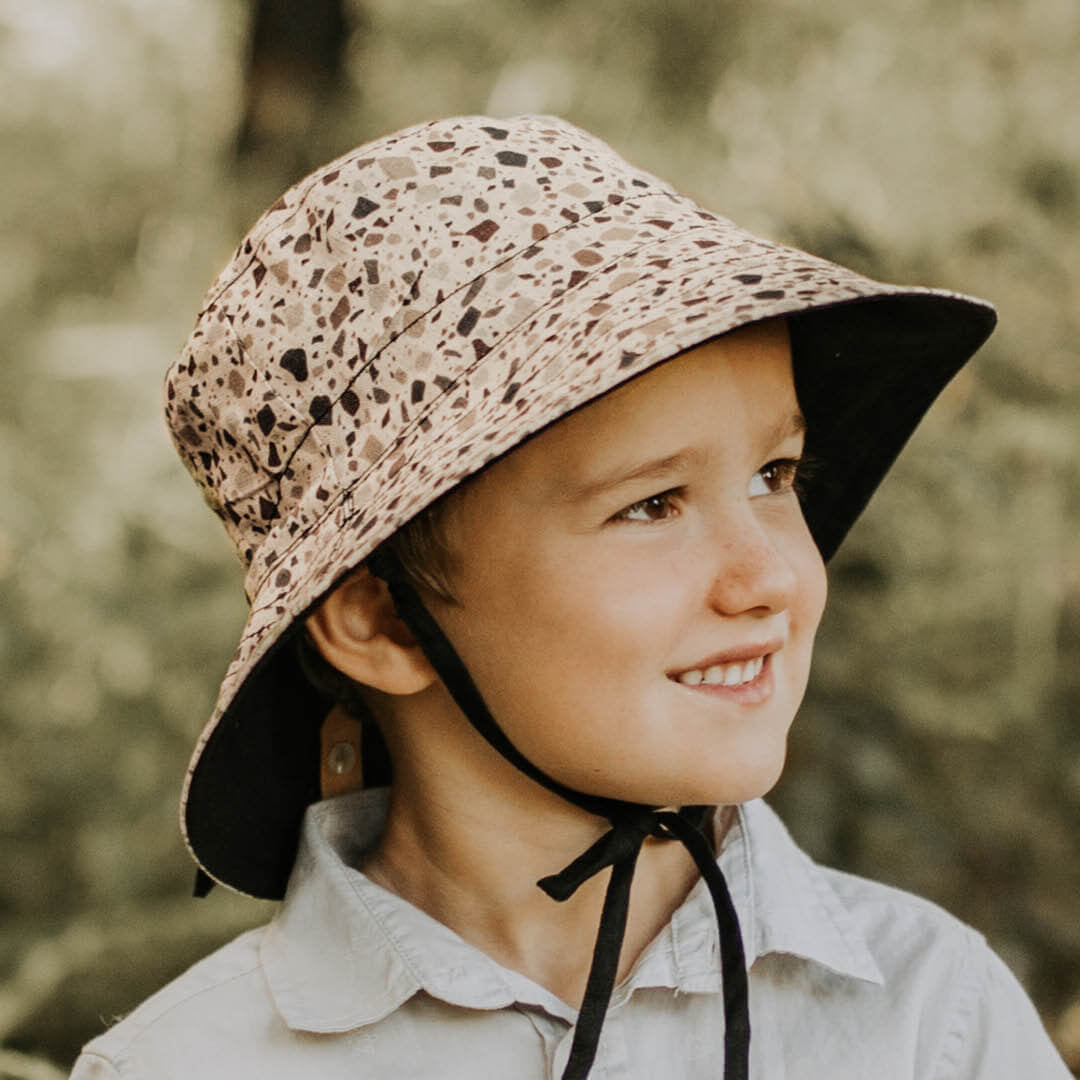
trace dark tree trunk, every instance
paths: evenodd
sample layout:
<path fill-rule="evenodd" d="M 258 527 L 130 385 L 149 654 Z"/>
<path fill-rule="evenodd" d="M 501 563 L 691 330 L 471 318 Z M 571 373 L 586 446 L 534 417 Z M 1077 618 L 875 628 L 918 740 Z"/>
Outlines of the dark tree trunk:
<path fill-rule="evenodd" d="M 343 85 L 346 44 L 356 18 L 354 6 L 347 17 L 343 0 L 252 0 L 252 16 L 242 118 L 235 149 L 239 158 L 265 155 L 280 156 L 281 162 L 305 166 L 303 146 L 321 141 L 313 137 Z"/>

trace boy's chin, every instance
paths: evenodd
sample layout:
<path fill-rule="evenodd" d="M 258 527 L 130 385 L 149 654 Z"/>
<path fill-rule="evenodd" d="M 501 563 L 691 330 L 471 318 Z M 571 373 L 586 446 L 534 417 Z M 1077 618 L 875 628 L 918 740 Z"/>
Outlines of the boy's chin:
<path fill-rule="evenodd" d="M 726 783 L 683 793 L 684 797 L 675 805 L 685 806 L 690 805 L 738 805 L 765 796 L 778 782 L 782 770 L 778 769 L 768 777 L 755 782 L 744 780 L 737 783 Z"/>
<path fill-rule="evenodd" d="M 652 806 L 672 807 L 702 805 L 736 805 L 762 797 L 772 790 L 782 775 L 785 758 L 781 753 L 775 761 L 758 762 L 733 776 L 725 770 L 725 775 L 713 777 L 706 776 L 689 782 L 684 778 L 677 782 L 659 787 L 626 788 L 621 791 L 610 790 L 595 793 Z"/>

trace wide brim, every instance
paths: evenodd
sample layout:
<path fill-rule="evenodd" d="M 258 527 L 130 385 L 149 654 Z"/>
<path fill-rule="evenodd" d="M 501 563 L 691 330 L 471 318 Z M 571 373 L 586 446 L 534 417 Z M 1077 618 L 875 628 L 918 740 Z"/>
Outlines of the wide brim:
<path fill-rule="evenodd" d="M 753 239 L 734 259 L 728 246 L 720 274 L 707 251 L 680 278 L 677 292 L 655 298 L 655 277 L 645 268 L 664 264 L 666 251 L 685 260 L 686 236 L 672 236 L 622 256 L 620 268 L 630 282 L 619 296 L 619 309 L 641 313 L 632 326 L 613 317 L 593 336 L 562 333 L 557 342 L 509 333 L 485 361 L 487 370 L 512 371 L 518 384 L 533 389 L 527 410 L 513 393 L 485 395 L 479 425 L 485 437 L 455 440 L 456 426 L 432 404 L 423 433 L 390 460 L 385 460 L 292 546 L 290 564 L 307 567 L 283 589 L 269 569 L 253 593 L 251 614 L 210 719 L 193 754 L 182 799 L 181 823 L 190 851 L 209 878 L 259 898 L 281 898 L 291 870 L 305 807 L 319 798 L 319 730 L 330 704 L 311 687 L 301 670 L 290 632 L 332 586 L 394 530 L 460 481 L 542 429 L 622 383 L 698 344 L 749 323 L 786 315 L 791 328 L 797 394 L 808 423 L 807 451 L 819 462 L 803 493 L 804 514 L 823 557 L 831 557 L 938 393 L 991 333 L 997 317 L 988 303 L 951 292 L 882 284 L 801 252 Z M 559 317 L 585 328 L 599 299 L 585 287 Z M 392 479 L 405 468 L 418 477 L 407 504 Z M 753 279 L 753 300 L 730 283 Z M 432 467 L 432 457 L 440 455 L 445 467 Z M 424 475 L 440 477 L 425 487 Z"/>

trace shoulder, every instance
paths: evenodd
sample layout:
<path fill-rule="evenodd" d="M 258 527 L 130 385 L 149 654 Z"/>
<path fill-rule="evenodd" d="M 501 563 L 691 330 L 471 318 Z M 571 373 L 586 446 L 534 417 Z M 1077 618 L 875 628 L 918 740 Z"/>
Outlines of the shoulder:
<path fill-rule="evenodd" d="M 891 994 L 908 994 L 921 1003 L 920 1030 L 935 1035 L 936 1061 L 934 1076 L 994 1080 L 1023 1074 L 1039 1080 L 1070 1077 L 1024 988 L 982 935 L 931 902 L 901 890 L 835 871 L 826 871 L 833 885 L 861 926 L 885 976 Z"/>
<path fill-rule="evenodd" d="M 1065 1080 L 1069 1075 L 1025 990 L 981 934 L 934 903 L 900 889 L 827 868 L 820 868 L 824 879 L 837 894 L 856 931 L 863 937 L 884 978 L 880 1001 L 894 1024 L 907 1027 L 918 1076 L 994 1080 L 1024 1074 L 1039 1080 Z"/>
<path fill-rule="evenodd" d="M 865 948 L 876 963 L 884 982 L 896 981 L 908 968 L 932 962 L 939 972 L 956 972 L 970 964 L 973 957 L 987 949 L 981 935 L 934 903 L 906 891 L 817 863 L 798 846 L 781 820 L 765 802 L 758 800 L 741 808 L 758 904 L 766 921 L 781 926 L 780 940 L 800 946 L 798 951 L 840 971 L 845 951 L 856 953 Z"/>
<path fill-rule="evenodd" d="M 767 939 L 835 970 L 863 976 L 876 982 L 875 963 L 885 983 L 896 979 L 908 966 L 931 961 L 941 968 L 957 970 L 986 945 L 979 934 L 935 904 L 906 891 L 819 864 L 798 846 L 781 820 L 767 804 L 758 800 L 741 808 L 757 914 L 768 926 Z M 874 963 L 844 962 L 849 958 L 862 956 Z"/>
<path fill-rule="evenodd" d="M 839 899 L 855 930 L 867 941 L 886 977 L 895 976 L 898 970 L 924 957 L 933 957 L 937 962 L 960 968 L 966 966 L 978 955 L 989 951 L 982 935 L 933 902 L 901 889 L 831 868 L 816 866 L 822 877 Z"/>
<path fill-rule="evenodd" d="M 231 1075 L 226 1061 L 235 1061 L 236 1047 L 254 1045 L 266 1039 L 279 1020 L 261 969 L 259 950 L 265 927 L 244 933 L 188 970 L 149 998 L 109 1030 L 86 1045 L 72 1072 L 73 1080 L 104 1080 L 109 1077 L 212 1077 Z M 233 1071 L 232 1076 L 251 1075 L 244 1070 Z"/>
<path fill-rule="evenodd" d="M 757 969 L 782 1026 L 804 1031 L 815 1046 L 819 1032 L 829 1030 L 828 1046 L 848 1064 L 853 1056 L 860 1059 L 863 1075 L 996 1080 L 1021 1074 L 1042 1080 L 1065 1080 L 1069 1076 L 1024 989 L 979 933 L 932 902 L 903 890 L 817 864 L 800 850 L 771 809 L 761 803 L 746 808 L 744 816 L 753 833 L 752 860 L 758 892 L 759 936 L 774 947 Z"/>

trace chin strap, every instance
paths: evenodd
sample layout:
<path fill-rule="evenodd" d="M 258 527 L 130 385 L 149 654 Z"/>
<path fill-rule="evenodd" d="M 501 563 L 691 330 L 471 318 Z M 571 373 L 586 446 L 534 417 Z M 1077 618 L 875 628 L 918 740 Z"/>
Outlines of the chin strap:
<path fill-rule="evenodd" d="M 575 791 L 550 778 L 517 750 L 495 722 L 470 674 L 408 580 L 397 556 L 384 545 L 367 559 L 368 569 L 386 582 L 398 613 L 470 723 L 494 748 L 523 773 L 571 803 L 608 820 L 612 828 L 559 873 L 541 879 L 537 885 L 556 901 L 566 901 L 582 884 L 607 868 L 611 870 L 589 974 L 568 1061 L 561 1080 L 585 1080 L 592 1066 L 614 984 L 627 921 L 631 885 L 640 850 L 648 836 L 677 840 L 687 849 L 708 886 L 715 911 L 720 940 L 725 1022 L 724 1080 L 748 1080 L 750 1028 L 745 958 L 737 915 L 724 879 L 702 827 L 708 808 L 688 806 L 678 813 Z"/>

